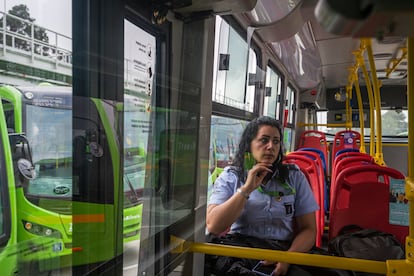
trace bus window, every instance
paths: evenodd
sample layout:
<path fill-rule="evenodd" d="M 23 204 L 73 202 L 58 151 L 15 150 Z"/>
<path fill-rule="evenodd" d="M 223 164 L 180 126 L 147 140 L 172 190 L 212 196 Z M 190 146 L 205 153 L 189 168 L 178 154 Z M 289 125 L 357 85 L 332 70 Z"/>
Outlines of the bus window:
<path fill-rule="evenodd" d="M 382 109 L 381 112 L 381 127 L 383 136 L 391 136 L 408 137 L 408 110 L 396 109 Z M 345 110 L 333 110 L 329 112 L 325 111 L 321 111 L 317 113 L 317 119 L 318 123 L 322 124 L 337 123 L 344 123 L 346 117 Z M 371 129 L 369 125 L 369 111 L 365 109 L 364 114 L 364 137 L 369 137 Z M 359 115 L 358 111 L 353 111 L 352 121 L 353 127 L 352 129 L 361 133 L 361 129 L 359 127 Z M 344 129 L 342 128 L 337 128 L 322 126 L 318 126 L 318 130 L 324 132 L 334 135 L 339 131 Z"/>
<path fill-rule="evenodd" d="M 382 136 L 393 136 L 408 137 L 408 110 L 394 109 L 396 110 L 381 110 L 382 128 Z"/>
<path fill-rule="evenodd" d="M 14 108 L 12 103 L 4 99 L 2 99 L 2 103 L 6 121 L 7 127 L 9 133 L 15 131 L 15 127 L 14 112 Z"/>
<path fill-rule="evenodd" d="M 295 90 L 290 86 L 288 86 L 287 89 L 287 94 L 285 110 L 287 110 L 287 123 L 291 125 L 294 123 L 294 116 L 293 116 L 296 110 L 295 105 Z M 285 119 L 286 121 L 286 118 Z"/>
<path fill-rule="evenodd" d="M 71 109 L 59 109 L 37 105 L 26 105 L 26 125 L 28 129 L 27 136 L 31 144 L 33 157 L 37 176 L 28 187 L 27 194 L 31 197 L 47 196 L 48 197 L 65 197 L 70 199 L 72 195 L 72 113 Z M 59 183 L 61 189 L 56 193 L 55 183 Z M 71 213 L 70 208 L 66 211 L 67 215 Z"/>
<path fill-rule="evenodd" d="M 13 255 L 14 242 L 16 242 L 11 232 L 13 228 L 12 224 L 17 222 L 11 220 L 14 216 L 10 215 L 16 208 L 14 200 L 10 200 L 10 194 L 15 194 L 10 192 L 7 184 L 9 180 L 7 172 L 5 148 L 8 146 L 8 141 L 6 141 L 6 137 L 4 129 L 0 129 L 0 267 L 2 268 L 2 272 L 8 275 L 14 275 L 16 272 L 16 256 Z M 3 119 L 2 114 L 0 114 L 0 119 Z M 2 111 L 0 105 L 0 113 Z"/>
<path fill-rule="evenodd" d="M 6 219 L 6 213 L 9 212 L 9 208 L 6 206 L 5 202 L 5 198 L 8 194 L 7 191 L 8 191 L 7 187 L 6 174 L 5 160 L 4 159 L 5 155 L 3 151 L 3 143 L 4 142 L 0 143 L 0 178 L 0 246 L 3 247 L 7 242 L 9 237 L 7 236 L 6 235 L 5 227 L 7 222 Z"/>
<path fill-rule="evenodd" d="M 125 194 L 124 203 L 125 208 L 140 204 L 143 191 L 145 179 L 145 172 L 146 154 L 148 141 L 149 121 L 149 116 L 150 112 L 145 109 L 145 98 L 138 97 L 125 94 L 124 109 L 124 190 Z"/>
<path fill-rule="evenodd" d="M 220 17 L 216 17 L 216 38 L 214 66 L 214 72 L 213 101 L 232 106 L 247 111 L 253 112 L 255 85 L 248 85 L 247 81 L 249 74 L 256 75 L 257 59 L 256 54 L 252 49 L 248 49 L 248 44 L 229 24 Z"/>
<path fill-rule="evenodd" d="M 264 115 L 266 115 L 274 118 L 279 119 L 280 113 L 279 115 L 280 109 L 280 100 L 282 88 L 281 85 L 282 84 L 281 77 L 278 73 L 268 66 L 266 72 L 266 85 L 265 96 L 264 111 Z"/>
<path fill-rule="evenodd" d="M 218 175 L 223 169 L 225 167 L 232 164 L 232 161 L 236 153 L 238 146 L 239 140 L 241 136 L 245 126 L 247 122 L 241 120 L 213 115 L 211 121 L 210 149 L 211 155 L 212 160 L 210 160 L 210 171 L 212 175 L 213 182 Z"/>

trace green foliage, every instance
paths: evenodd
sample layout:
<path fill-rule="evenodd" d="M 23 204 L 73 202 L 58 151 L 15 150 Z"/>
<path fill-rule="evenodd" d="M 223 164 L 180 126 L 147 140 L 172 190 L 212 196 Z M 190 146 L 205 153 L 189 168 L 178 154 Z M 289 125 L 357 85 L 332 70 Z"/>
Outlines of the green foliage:
<path fill-rule="evenodd" d="M 386 136 L 388 135 L 393 136 L 394 136 L 402 132 L 403 132 L 407 131 L 408 125 L 405 114 L 401 112 L 399 113 L 393 110 L 389 110 L 382 115 L 382 134 Z"/>
<path fill-rule="evenodd" d="M 14 16 L 21 18 L 19 19 L 9 16 L 6 17 L 6 27 L 8 31 L 13 33 L 13 35 L 22 37 L 24 38 L 14 38 L 10 35 L 7 35 L 6 42 L 8 46 L 12 46 L 14 41 L 14 47 L 27 51 L 31 51 L 32 46 L 29 39 L 33 36 L 35 40 L 47 43 L 49 42 L 49 38 L 47 34 L 45 29 L 38 26 L 34 25 L 35 19 L 30 16 L 29 8 L 23 4 L 18 4 L 20 5 L 13 6 L 11 10 L 8 11 L 8 13 Z M 48 55 L 49 48 L 36 43 L 34 47 L 34 51 L 39 54 Z"/>

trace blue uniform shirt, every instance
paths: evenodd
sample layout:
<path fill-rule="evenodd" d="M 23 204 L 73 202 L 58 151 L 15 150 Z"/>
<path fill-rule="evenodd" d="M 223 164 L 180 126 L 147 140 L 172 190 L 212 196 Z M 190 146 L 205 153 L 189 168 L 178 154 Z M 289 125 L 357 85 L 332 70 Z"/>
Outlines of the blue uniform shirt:
<path fill-rule="evenodd" d="M 296 167 L 289 170 L 289 179 L 288 183 L 283 185 L 283 181 L 275 177 L 264 186 L 264 191 L 272 191 L 272 194 L 280 192 L 281 196 L 274 196 L 261 192 L 257 189 L 251 193 L 239 218 L 232 224 L 230 232 L 242 234 L 261 238 L 291 241 L 294 237 L 294 217 L 303 215 L 320 209 L 314 197 L 310 186 L 304 174 Z M 232 196 L 244 183 L 240 181 L 234 171 L 227 166 L 214 183 L 213 191 L 209 200 L 209 204 L 222 204 Z"/>

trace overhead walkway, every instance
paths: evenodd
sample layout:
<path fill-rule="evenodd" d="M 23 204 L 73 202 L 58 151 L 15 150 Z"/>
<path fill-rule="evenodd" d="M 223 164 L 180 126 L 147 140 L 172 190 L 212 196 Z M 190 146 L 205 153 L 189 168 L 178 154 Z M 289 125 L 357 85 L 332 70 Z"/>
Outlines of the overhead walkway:
<path fill-rule="evenodd" d="M 0 11 L 0 83 L 14 85 L 25 85 L 42 82 L 48 82 L 60 85 L 72 85 L 72 39 L 64 35 L 37 25 L 33 23 Z M 19 20 L 21 24 L 30 26 L 30 33 L 20 33 L 16 30 L 12 30 L 6 23 L 11 20 Z M 48 38 L 48 43 L 34 38 L 35 30 L 39 30 L 40 27 L 44 30 Z"/>

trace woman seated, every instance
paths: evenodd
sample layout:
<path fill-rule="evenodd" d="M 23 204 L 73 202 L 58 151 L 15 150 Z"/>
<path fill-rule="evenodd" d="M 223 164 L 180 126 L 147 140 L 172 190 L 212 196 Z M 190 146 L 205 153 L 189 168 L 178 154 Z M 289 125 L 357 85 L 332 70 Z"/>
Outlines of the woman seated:
<path fill-rule="evenodd" d="M 242 135 L 232 166 L 226 167 L 214 183 L 213 191 L 207 207 L 207 229 L 212 238 L 210 242 L 230 245 L 243 246 L 297 252 L 307 252 L 314 246 L 316 234 L 316 225 L 315 212 L 319 207 L 314 198 L 309 183 L 297 166 L 281 164 L 283 159 L 282 131 L 279 121 L 269 117 L 261 117 L 251 121 L 246 127 Z M 207 256 L 207 265 L 215 275 L 256 275 L 252 270 L 258 260 L 241 259 L 223 256 Z M 273 275 L 311 275 L 298 266 L 286 263 L 267 260 L 262 260 L 262 264 L 273 267 Z M 230 229 L 226 236 L 220 234 Z"/>

